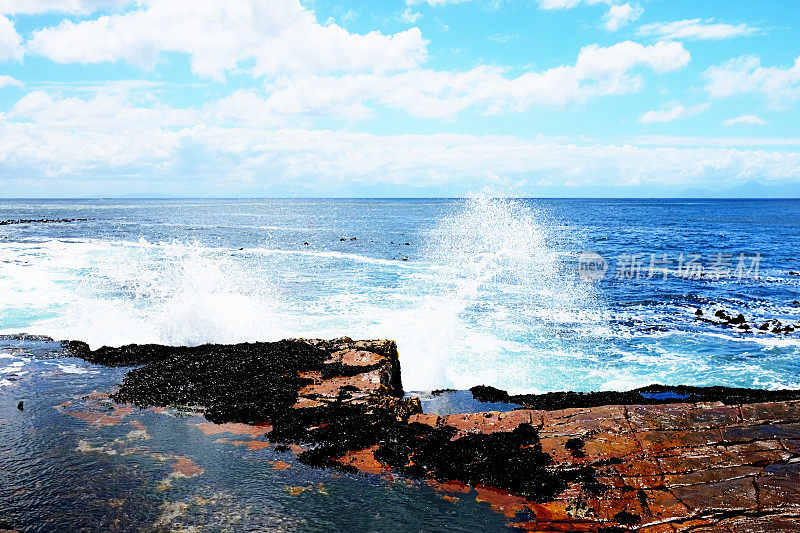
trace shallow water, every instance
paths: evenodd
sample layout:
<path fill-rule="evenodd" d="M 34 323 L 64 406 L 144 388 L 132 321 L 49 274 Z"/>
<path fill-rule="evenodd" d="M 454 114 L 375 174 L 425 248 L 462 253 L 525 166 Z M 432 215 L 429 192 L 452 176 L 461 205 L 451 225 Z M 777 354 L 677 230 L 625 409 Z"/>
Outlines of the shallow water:
<path fill-rule="evenodd" d="M 760 322 L 774 318 L 797 324 L 800 310 L 791 303 L 800 298 L 800 277 L 788 274 L 798 270 L 800 201 L 650 200 L 472 200 L 2 200 L 0 218 L 91 218 L 85 222 L 0 226 L 0 332 L 25 331 L 87 341 L 94 347 L 135 342 L 190 344 L 304 337 L 348 336 L 397 339 L 407 391 L 488 384 L 518 392 L 627 389 L 652 383 L 800 388 L 800 336 L 753 335 L 696 321 L 696 307 L 709 314 L 721 307 Z M 644 275 L 651 256 L 700 253 L 707 264 L 716 252 L 732 256 L 761 254 L 759 279 L 666 278 L 615 279 L 618 255 L 644 253 Z M 613 268 L 600 283 L 586 284 L 574 276 L 576 256 L 588 248 L 608 259 Z"/>
<path fill-rule="evenodd" d="M 201 416 L 172 410 L 143 410 L 114 405 L 102 394 L 120 381 L 125 370 L 101 367 L 71 358 L 52 358 L 61 352 L 57 343 L 0 341 L 0 369 L 7 383 L 0 388 L 0 519 L 27 532 L 75 531 L 177 531 L 202 526 L 202 531 L 457 531 L 503 530 L 507 520 L 475 500 L 475 493 L 450 495 L 437 492 L 426 484 L 388 475 L 352 475 L 310 468 L 298 463 L 291 452 L 277 452 L 273 446 L 260 447 L 264 437 L 226 433 L 209 434 Z M 25 402 L 21 412 L 16 406 L 19 400 Z"/>

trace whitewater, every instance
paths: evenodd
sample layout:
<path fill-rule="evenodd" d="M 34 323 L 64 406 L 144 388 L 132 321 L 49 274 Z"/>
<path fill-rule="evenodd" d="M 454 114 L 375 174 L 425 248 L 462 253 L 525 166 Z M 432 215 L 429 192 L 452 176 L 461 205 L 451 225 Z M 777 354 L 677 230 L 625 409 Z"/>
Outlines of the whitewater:
<path fill-rule="evenodd" d="M 622 390 L 653 383 L 798 388 L 799 337 L 745 334 L 696 321 L 695 311 L 723 308 L 760 320 L 800 318 L 794 302 L 800 293 L 800 277 L 792 275 L 792 252 L 800 243 L 790 228 L 800 210 L 797 202 L 539 200 L 503 199 L 482 196 L 456 200 L 0 200 L 0 221 L 27 218 L 88 218 L 80 222 L 7 225 L 0 228 L 0 334 L 25 332 L 86 341 L 93 347 L 134 343 L 189 345 L 274 340 L 291 337 L 394 338 L 398 343 L 407 391 L 488 384 L 518 392 L 562 390 Z M 759 279 L 617 279 L 612 270 L 600 282 L 587 282 L 576 275 L 577 257 L 589 249 L 611 261 L 625 253 L 759 253 L 764 257 Z M 783 242 L 757 238 L 766 231 L 785 235 Z M 742 221 L 762 220 L 757 227 Z"/>

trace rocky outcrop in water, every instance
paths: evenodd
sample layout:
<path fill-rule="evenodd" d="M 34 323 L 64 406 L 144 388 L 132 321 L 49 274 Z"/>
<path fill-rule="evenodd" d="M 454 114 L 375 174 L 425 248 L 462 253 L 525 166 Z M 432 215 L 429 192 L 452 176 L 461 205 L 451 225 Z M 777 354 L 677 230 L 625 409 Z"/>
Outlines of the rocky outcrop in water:
<path fill-rule="evenodd" d="M 0 226 L 21 224 L 38 223 L 67 223 L 83 221 L 87 221 L 90 219 L 84 218 L 77 218 L 73 219 L 26 219 L 4 220 L 0 220 Z"/>
<path fill-rule="evenodd" d="M 421 412 L 419 399 L 403 398 L 397 349 L 392 341 L 356 341 L 344 338 L 331 341 L 309 340 L 183 348 L 150 345 L 90 350 L 83 343 L 65 343 L 70 352 L 93 362 L 116 365 L 143 365 L 128 372 L 114 399 L 142 406 L 191 405 L 202 408 L 213 422 L 253 422 L 272 442 L 291 444 L 305 464 L 378 474 L 390 472 L 425 479 L 443 493 L 471 494 L 507 517 L 511 526 L 528 531 L 795 531 L 800 529 L 800 391 L 757 391 L 745 389 L 653 386 L 623 393 L 559 393 L 513 396 L 488 386 L 471 389 L 476 398 L 496 402 L 511 402 L 524 406 L 508 412 L 493 411 L 439 416 Z"/>
<path fill-rule="evenodd" d="M 789 335 L 800 329 L 800 323 L 796 324 L 788 324 L 776 319 L 764 321 L 759 323 L 748 319 L 741 313 L 733 316 L 723 309 L 716 310 L 713 318 L 705 318 L 702 311 L 698 309 L 695 313 L 696 319 L 700 321 L 728 328 L 735 328 L 739 330 L 743 333 L 765 334 L 770 333 L 778 335 Z M 800 304 L 800 302 L 795 301 L 792 305 Z"/>

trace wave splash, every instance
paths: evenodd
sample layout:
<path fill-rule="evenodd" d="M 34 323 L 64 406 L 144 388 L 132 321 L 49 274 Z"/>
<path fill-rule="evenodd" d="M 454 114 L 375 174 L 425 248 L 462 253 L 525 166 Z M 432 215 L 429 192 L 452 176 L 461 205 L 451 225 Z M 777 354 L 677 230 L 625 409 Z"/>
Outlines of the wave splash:
<path fill-rule="evenodd" d="M 38 246 L 37 256 L 17 281 L 6 279 L 6 284 L 15 284 L 18 293 L 38 296 L 28 303 L 39 307 L 29 327 L 56 338 L 84 340 L 93 346 L 135 343 L 158 343 L 176 345 L 193 345 L 209 342 L 240 342 L 274 337 L 277 332 L 273 319 L 279 301 L 265 269 L 237 262 L 229 250 L 204 247 L 196 243 L 151 243 L 141 239 L 137 242 L 92 241 L 86 242 L 69 242 L 51 241 Z"/>
<path fill-rule="evenodd" d="M 437 266 L 435 289 L 420 301 L 412 330 L 420 334 L 412 336 L 397 330 L 396 337 L 403 340 L 404 366 L 412 376 L 426 376 L 426 381 L 414 379 L 415 383 L 429 387 L 443 382 L 462 389 L 480 383 L 500 383 L 506 388 L 532 390 L 532 375 L 546 369 L 548 355 L 557 347 L 554 342 L 558 337 L 576 340 L 590 330 L 590 317 L 598 307 L 598 299 L 591 287 L 579 282 L 568 264 L 567 233 L 557 228 L 547 215 L 520 201 L 481 196 L 468 199 L 458 210 L 443 218 L 428 234 L 423 256 L 428 263 Z"/>
<path fill-rule="evenodd" d="M 514 390 L 549 389 L 542 376 L 565 349 L 558 339 L 570 339 L 569 350 L 580 355 L 580 338 L 586 335 L 597 300 L 590 287 L 581 284 L 564 264 L 567 231 L 557 229 L 547 216 L 520 201 L 477 196 L 456 205 L 426 232 L 420 257 L 407 263 L 364 255 L 257 248 L 242 250 L 184 242 L 115 241 L 96 239 L 86 241 L 68 240 L 7 244 L 1 252 L 10 262 L 0 281 L 0 289 L 11 296 L 0 304 L 0 331 L 27 330 L 59 338 L 84 340 L 92 346 L 143 343 L 186 345 L 274 340 L 294 336 L 317 337 L 347 336 L 396 339 L 403 357 L 403 382 L 409 391 L 451 386 L 462 388 L 486 382 Z"/>

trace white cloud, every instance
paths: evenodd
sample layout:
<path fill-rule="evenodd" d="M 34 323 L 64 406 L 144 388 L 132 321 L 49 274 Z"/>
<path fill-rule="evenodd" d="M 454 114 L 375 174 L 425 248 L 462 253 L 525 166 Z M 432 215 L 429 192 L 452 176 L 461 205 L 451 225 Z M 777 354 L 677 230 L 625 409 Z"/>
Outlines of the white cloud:
<path fill-rule="evenodd" d="M 738 117 L 737 117 L 726 120 L 723 123 L 724 126 L 740 125 L 749 125 L 762 126 L 767 124 L 766 121 L 755 115 L 743 115 Z"/>
<path fill-rule="evenodd" d="M 601 3 L 611 4 L 613 0 L 537 0 L 540 9 L 547 10 L 553 10 L 570 9 L 576 7 L 583 2 L 589 5 L 593 5 Z"/>
<path fill-rule="evenodd" d="M 7 17 L 0 15 L 0 62 L 11 60 L 21 60 L 24 53 L 20 36 L 16 30 L 13 22 Z"/>
<path fill-rule="evenodd" d="M 426 59 L 426 43 L 417 27 L 388 36 L 375 31 L 364 35 L 354 34 L 334 24 L 320 26 L 312 12 L 303 7 L 298 0 L 276 0 L 269 2 L 254 0 L 141 0 L 142 8 L 122 14 L 102 16 L 93 20 L 74 22 L 66 20 L 56 27 L 35 31 L 29 42 L 29 51 L 62 63 L 91 63 L 125 61 L 152 69 L 162 52 L 180 52 L 190 55 L 192 70 L 197 75 L 219 79 L 246 60 L 254 60 L 253 75 L 270 76 L 289 72 L 384 71 L 414 68 Z"/>
<path fill-rule="evenodd" d="M 644 113 L 639 118 L 640 123 L 664 123 L 673 121 L 678 119 L 687 118 L 698 114 L 708 109 L 711 104 L 706 103 L 693 106 L 686 106 L 679 104 L 673 104 L 661 110 L 655 110 Z"/>
<path fill-rule="evenodd" d="M 6 75 L 0 75 L 0 88 L 11 86 L 23 87 L 25 85 L 18 80 L 10 76 Z"/>
<path fill-rule="evenodd" d="M 718 40 L 751 35 L 758 31 L 758 28 L 751 27 L 744 23 L 736 25 L 721 23 L 714 23 L 713 19 L 705 19 L 696 18 L 670 22 L 657 22 L 641 26 L 638 30 L 639 35 L 653 35 L 660 39 L 673 40 Z"/>
<path fill-rule="evenodd" d="M 504 68 L 481 66 L 462 72 L 452 71 L 414 70 L 392 74 L 354 74 L 335 76 L 298 76 L 283 78 L 267 86 L 268 95 L 261 100 L 251 90 L 246 93 L 251 105 L 269 115 L 325 115 L 354 120 L 370 116 L 370 106 L 379 105 L 406 112 L 416 117 L 452 119 L 465 110 L 473 108 L 486 114 L 501 114 L 509 112 L 523 112 L 533 107 L 562 107 L 583 102 L 599 96 L 627 94 L 639 90 L 644 82 L 635 71 L 638 67 L 645 67 L 660 73 L 675 70 L 689 62 L 689 53 L 678 43 L 662 43 L 646 46 L 631 42 L 623 42 L 609 47 L 587 46 L 581 50 L 574 65 L 557 67 L 540 72 L 529 72 L 513 78 L 507 77 Z M 238 106 L 246 115 L 248 106 Z M 239 93 L 237 99 L 246 95 Z"/>
<path fill-rule="evenodd" d="M 710 67 L 704 73 L 704 77 L 707 81 L 705 89 L 711 97 L 728 97 L 739 94 L 752 93 L 760 94 L 769 102 L 772 107 L 779 108 L 787 107 L 800 99 L 800 55 L 795 61 L 793 65 L 787 68 L 775 67 L 762 67 L 759 58 L 755 56 L 743 56 L 728 61 L 719 66 Z"/>
<path fill-rule="evenodd" d="M 52 128 L 89 129 L 100 131 L 123 129 L 160 128 L 193 125 L 204 118 L 198 111 L 175 109 L 150 102 L 148 106 L 132 103 L 128 91 L 119 92 L 112 90 L 102 91 L 87 99 L 77 97 L 55 98 L 47 92 L 39 90 L 28 93 L 18 100 L 6 114 L 5 118 L 33 123 Z"/>
<path fill-rule="evenodd" d="M 604 17 L 605 24 L 604 25 L 606 29 L 613 32 L 628 24 L 638 19 L 643 14 L 643 10 L 640 6 L 627 3 L 619 5 L 612 5 Z"/>
<path fill-rule="evenodd" d="M 497 175 L 538 181 L 545 178 L 556 185 L 570 183 L 580 186 L 621 186 L 631 183 L 658 186 L 705 186 L 724 178 L 731 185 L 757 178 L 768 183 L 800 179 L 800 153 L 757 149 L 646 147 L 624 144 L 557 143 L 546 139 L 530 140 L 507 136 L 439 135 L 404 135 L 384 136 L 336 131 L 314 131 L 287 129 L 227 128 L 199 125 L 174 131 L 161 129 L 102 131 L 87 129 L 76 130 L 0 121 L 0 182 L 28 176 L 58 178 L 47 182 L 62 187 L 94 181 L 117 183 L 116 191 L 133 183 L 141 190 L 153 190 L 168 175 L 173 191 L 197 194 L 200 186 L 212 191 L 230 181 L 224 176 L 250 176 L 253 180 L 240 186 L 261 191 L 314 190 L 318 195 L 333 190 L 357 190 L 358 186 L 382 184 L 393 187 L 451 187 L 461 190 L 491 183 Z"/>
<path fill-rule="evenodd" d="M 617 0 L 536 0 L 540 9 L 547 10 L 558 10 L 571 9 L 576 7 L 582 3 L 589 5 L 604 4 L 614 4 Z M 406 0 L 407 5 L 427 4 L 431 6 L 441 6 L 451 4 L 459 4 L 476 0 Z M 495 0 L 496 4 L 500 0 Z"/>
<path fill-rule="evenodd" d="M 170 119 L 169 125 L 191 125 L 193 120 L 218 125 L 245 125 L 249 127 L 306 126 L 317 117 L 330 117 L 352 121 L 369 118 L 378 107 L 398 110 L 420 118 L 453 119 L 466 109 L 493 115 L 525 111 L 534 107 L 558 108 L 581 103 L 602 96 L 627 94 L 639 90 L 644 83 L 638 71 L 644 68 L 663 73 L 680 68 L 689 61 L 689 53 L 678 43 L 662 43 L 646 46 L 631 42 L 622 42 L 609 47 L 587 46 L 580 51 L 575 63 L 538 72 L 528 72 L 516 77 L 508 77 L 505 68 L 480 66 L 467 71 L 440 71 L 417 69 L 394 73 L 356 73 L 332 75 L 298 74 L 278 77 L 261 88 L 239 89 L 194 111 L 172 111 L 149 102 L 139 102 L 132 91 L 139 89 L 153 89 L 148 82 L 117 82 L 85 87 L 82 95 L 62 98 L 57 86 L 27 94 L 12 109 L 8 118 L 60 125 L 106 124 L 108 128 L 117 128 L 126 123 L 134 127 L 151 119 L 156 122 L 161 115 Z"/>
<path fill-rule="evenodd" d="M 11 14 L 23 14 L 28 15 L 52 12 L 75 14 L 88 14 L 100 11 L 117 11 L 130 5 L 136 2 L 136 0 L 0 0 L 0 13 Z"/>
<path fill-rule="evenodd" d="M 412 24 L 417 22 L 422 16 L 420 12 L 412 11 L 409 7 L 402 12 L 401 17 L 404 21 Z"/>
<path fill-rule="evenodd" d="M 455 4 L 468 2 L 473 0 L 406 0 L 406 5 L 416 5 L 425 3 L 434 6 L 440 6 L 448 4 Z"/>

